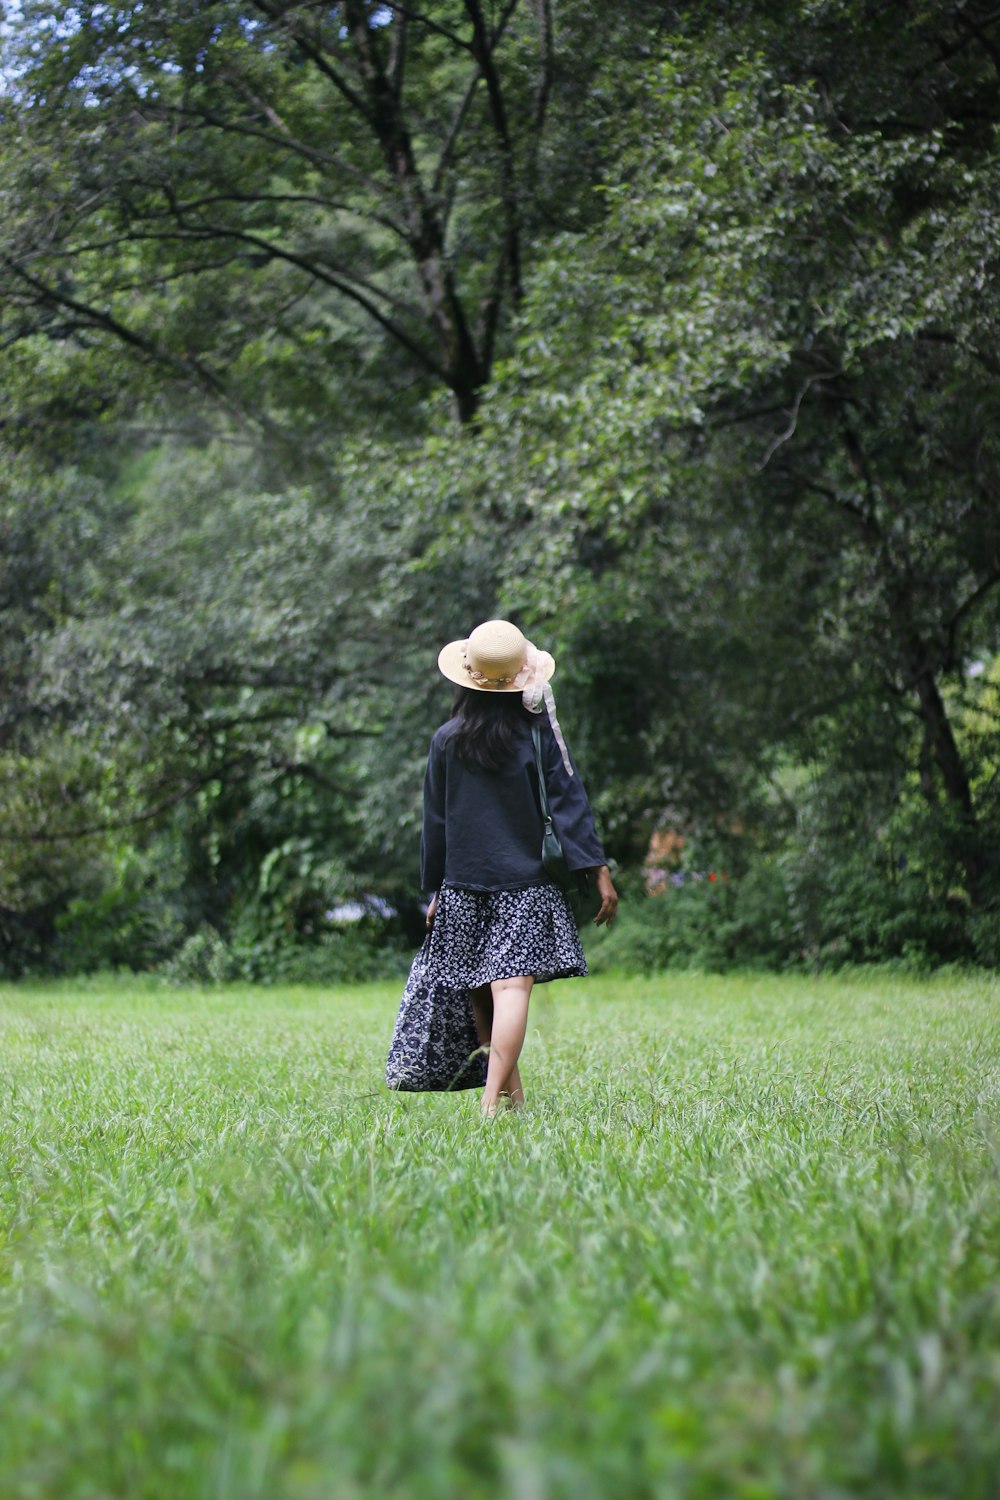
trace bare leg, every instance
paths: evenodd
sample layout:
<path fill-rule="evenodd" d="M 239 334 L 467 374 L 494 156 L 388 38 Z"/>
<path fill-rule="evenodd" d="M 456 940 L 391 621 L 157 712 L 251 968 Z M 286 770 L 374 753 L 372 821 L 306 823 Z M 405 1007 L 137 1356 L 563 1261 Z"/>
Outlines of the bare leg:
<path fill-rule="evenodd" d="M 471 992 L 471 998 L 479 1044 L 487 1048 L 491 1047 L 494 1010 L 492 994 L 489 985 L 484 985 Z M 518 1068 L 516 1063 L 500 1093 L 500 1098 L 508 1097 L 513 1106 L 518 1107 L 524 1104 L 524 1094 Z"/>
<path fill-rule="evenodd" d="M 521 1108 L 525 1102 L 523 1087 L 521 1083 L 518 1067 L 516 1063 L 508 1077 L 504 1093 L 510 1100 L 511 1108 Z"/>
<path fill-rule="evenodd" d="M 513 1104 L 522 1104 L 524 1100 L 517 1064 L 525 1036 L 530 995 L 533 982 L 532 975 L 495 980 L 491 986 L 493 1010 L 487 1079 L 482 1102 L 483 1114 L 494 1114 L 502 1094 L 507 1094 Z"/>
<path fill-rule="evenodd" d="M 485 984 L 471 991 L 471 1000 L 479 1045 L 485 1047 L 490 1046 L 493 1017 L 493 1005 L 492 996 L 489 984 Z"/>

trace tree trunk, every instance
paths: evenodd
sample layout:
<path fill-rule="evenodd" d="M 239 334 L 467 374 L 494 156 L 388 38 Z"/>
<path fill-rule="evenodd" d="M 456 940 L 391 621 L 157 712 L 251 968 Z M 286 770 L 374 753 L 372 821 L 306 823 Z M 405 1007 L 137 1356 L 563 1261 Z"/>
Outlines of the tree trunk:
<path fill-rule="evenodd" d="M 437 344 L 439 362 L 446 382 L 455 397 L 457 415 L 463 423 L 473 420 L 479 404 L 479 393 L 489 373 L 484 370 L 447 260 L 444 225 L 440 212 L 425 189 L 408 124 L 401 103 L 398 78 L 394 83 L 387 75 L 373 38 L 367 10 L 355 0 L 349 0 L 344 9 L 368 105 L 368 120 L 380 144 L 383 157 L 398 190 L 411 253 L 418 276 L 429 326 Z"/>
<path fill-rule="evenodd" d="M 965 874 L 966 890 L 974 908 L 982 904 L 981 884 L 984 873 L 984 858 L 969 778 L 938 686 L 923 649 L 917 648 L 910 652 L 919 712 L 924 727 L 927 744 L 939 773 L 947 799 L 958 816 L 961 832 L 958 852 Z M 921 779 L 926 796 L 928 789 Z"/>

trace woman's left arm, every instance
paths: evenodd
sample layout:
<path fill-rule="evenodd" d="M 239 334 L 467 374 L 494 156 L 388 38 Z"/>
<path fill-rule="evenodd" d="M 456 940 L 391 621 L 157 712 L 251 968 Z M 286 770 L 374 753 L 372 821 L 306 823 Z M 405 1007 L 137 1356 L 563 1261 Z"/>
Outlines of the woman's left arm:
<path fill-rule="evenodd" d="M 611 878 L 609 867 L 604 864 L 588 871 L 595 884 L 601 903 L 600 907 L 594 919 L 594 925 L 610 924 L 617 915 L 619 898 Z"/>
<path fill-rule="evenodd" d="M 569 777 L 554 736 L 548 736 L 549 755 L 546 770 L 546 785 L 553 821 L 570 869 L 585 871 L 594 882 L 600 899 L 600 907 L 594 919 L 595 925 L 604 925 L 613 921 L 617 913 L 619 899 L 611 877 L 604 850 L 596 830 L 594 815 L 581 778 L 571 755 L 569 759 L 575 773 Z"/>
<path fill-rule="evenodd" d="M 543 729 L 546 788 L 553 822 L 570 870 L 594 872 L 607 867 L 607 857 L 596 830 L 594 815 L 579 772 L 570 755 L 574 773 L 571 777 L 564 766 L 559 748 L 552 733 L 545 734 Z"/>

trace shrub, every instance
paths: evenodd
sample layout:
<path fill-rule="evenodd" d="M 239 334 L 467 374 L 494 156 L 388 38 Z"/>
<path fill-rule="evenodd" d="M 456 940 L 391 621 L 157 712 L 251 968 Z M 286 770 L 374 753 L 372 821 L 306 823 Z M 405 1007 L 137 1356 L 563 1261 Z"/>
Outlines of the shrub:
<path fill-rule="evenodd" d="M 181 940 L 183 928 L 175 893 L 163 884 L 150 854 L 127 848 L 110 866 L 108 883 L 87 894 L 72 898 L 55 920 L 55 940 L 39 966 L 50 972 L 84 973 L 117 968 L 146 969 L 164 960 Z"/>
<path fill-rule="evenodd" d="M 675 872 L 675 883 L 668 882 L 664 889 L 647 896 L 640 880 L 626 878 L 620 881 L 623 899 L 619 917 L 610 930 L 593 936 L 588 943 L 588 962 L 595 973 L 611 969 L 648 973 L 667 968 L 694 968 L 720 971 L 736 966 L 785 967 L 797 957 L 790 910 L 780 871 L 772 864 L 762 860 L 738 880 L 713 869 Z"/>
<path fill-rule="evenodd" d="M 187 938 L 176 954 L 162 965 L 161 972 L 169 982 L 179 985 L 219 984 L 238 977 L 238 965 L 226 943 L 215 929 L 204 923 L 197 931 Z"/>
<path fill-rule="evenodd" d="M 232 955 L 238 975 L 249 980 L 266 983 L 347 983 L 394 977 L 405 972 L 412 955 L 397 935 L 370 918 L 351 924 L 335 924 L 317 941 L 309 944 L 279 941 L 274 934 L 237 929 L 233 936 Z"/>
<path fill-rule="evenodd" d="M 971 914 L 968 920 L 969 933 L 976 960 L 981 965 L 992 968 L 1000 968 L 1000 909 L 993 909 Z"/>

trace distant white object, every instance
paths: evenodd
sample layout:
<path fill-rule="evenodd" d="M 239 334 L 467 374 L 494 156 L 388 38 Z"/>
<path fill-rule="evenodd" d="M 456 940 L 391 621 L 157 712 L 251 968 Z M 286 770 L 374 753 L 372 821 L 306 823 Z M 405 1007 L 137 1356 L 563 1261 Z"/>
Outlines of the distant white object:
<path fill-rule="evenodd" d="M 325 916 L 328 921 L 339 922 L 356 922 L 367 916 L 376 916 L 384 919 L 396 916 L 398 912 L 386 899 L 377 895 L 366 895 L 362 899 L 346 901 L 326 911 Z"/>

